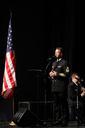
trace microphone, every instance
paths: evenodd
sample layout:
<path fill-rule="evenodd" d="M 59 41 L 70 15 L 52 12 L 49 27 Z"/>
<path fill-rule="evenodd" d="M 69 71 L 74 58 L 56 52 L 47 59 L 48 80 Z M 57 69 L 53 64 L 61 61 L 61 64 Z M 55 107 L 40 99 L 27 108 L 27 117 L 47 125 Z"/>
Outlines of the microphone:
<path fill-rule="evenodd" d="M 79 80 L 82 82 L 84 82 L 84 79 L 82 78 Z"/>
<path fill-rule="evenodd" d="M 56 57 L 54 56 L 48 58 L 49 61 L 52 60 L 56 59 Z"/>

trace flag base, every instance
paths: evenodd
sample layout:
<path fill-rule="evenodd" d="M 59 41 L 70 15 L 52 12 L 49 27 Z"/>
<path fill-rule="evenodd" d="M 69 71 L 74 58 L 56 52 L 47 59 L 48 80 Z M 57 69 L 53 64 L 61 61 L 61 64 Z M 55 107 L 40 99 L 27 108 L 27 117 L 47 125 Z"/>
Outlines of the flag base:
<path fill-rule="evenodd" d="M 11 126 L 16 126 L 16 124 L 12 121 L 8 124 Z"/>

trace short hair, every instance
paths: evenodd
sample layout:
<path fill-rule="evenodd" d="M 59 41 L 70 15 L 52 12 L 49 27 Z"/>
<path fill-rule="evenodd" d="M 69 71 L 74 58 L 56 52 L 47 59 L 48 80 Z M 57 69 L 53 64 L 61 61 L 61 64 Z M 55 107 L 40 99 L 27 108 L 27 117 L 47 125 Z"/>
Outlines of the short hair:
<path fill-rule="evenodd" d="M 75 78 L 79 80 L 80 78 L 79 74 L 75 72 L 71 75 L 71 78 L 74 78 L 75 77 Z M 78 78 L 77 78 L 74 76 L 78 76 Z"/>
<path fill-rule="evenodd" d="M 61 47 L 56 47 L 55 51 L 57 49 L 59 49 L 63 54 L 63 48 Z"/>

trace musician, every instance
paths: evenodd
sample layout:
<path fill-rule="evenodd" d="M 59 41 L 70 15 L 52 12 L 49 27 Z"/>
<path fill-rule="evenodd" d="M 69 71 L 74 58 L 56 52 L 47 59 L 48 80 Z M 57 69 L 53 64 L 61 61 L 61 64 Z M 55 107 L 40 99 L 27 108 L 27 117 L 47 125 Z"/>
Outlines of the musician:
<path fill-rule="evenodd" d="M 56 124 L 61 124 L 63 126 L 67 125 L 68 119 L 68 111 L 67 96 L 67 85 L 69 70 L 69 66 L 68 68 L 67 62 L 63 57 L 63 49 L 61 47 L 57 47 L 55 50 L 55 59 L 53 63 L 52 62 L 52 67 L 50 73 L 49 71 L 49 75 L 52 81 L 52 85 L 51 86 L 52 90 L 52 94 L 54 102 L 55 102 L 54 107 L 54 116 L 55 124 L 58 125 Z"/>
<path fill-rule="evenodd" d="M 72 73 L 70 83 L 69 81 L 68 90 L 68 96 L 69 106 L 70 120 L 76 120 L 77 118 L 78 122 L 79 123 L 83 123 L 83 116 L 84 118 L 83 113 L 83 109 L 84 111 L 83 105 L 83 101 L 82 103 L 83 99 L 84 95 L 85 97 L 85 87 L 82 86 L 82 83 L 80 78 L 78 74 L 76 73 Z"/>

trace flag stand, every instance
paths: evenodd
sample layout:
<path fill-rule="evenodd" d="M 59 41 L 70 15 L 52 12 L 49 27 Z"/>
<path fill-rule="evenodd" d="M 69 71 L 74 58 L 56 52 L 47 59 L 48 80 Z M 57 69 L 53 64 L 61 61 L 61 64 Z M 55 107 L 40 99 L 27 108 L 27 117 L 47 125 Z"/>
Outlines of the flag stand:
<path fill-rule="evenodd" d="M 16 75 L 15 70 L 16 65 L 15 62 L 16 64 L 15 57 L 15 53 L 13 48 L 12 35 L 12 22 L 11 21 L 12 17 L 12 13 L 10 13 L 10 18 L 8 28 L 7 44 L 6 52 L 5 65 L 3 78 L 2 93 L 3 97 L 4 96 L 5 99 L 10 98 L 11 94 L 12 94 L 13 94 L 13 92 L 16 85 L 16 78 L 15 73 Z M 13 106 L 12 110 L 13 108 L 12 116 L 14 116 L 14 99 L 13 95 L 12 96 L 12 101 L 13 99 L 12 104 L 13 105 L 12 108 Z M 15 125 L 13 121 L 11 121 L 10 125 Z M 5 91 L 5 95 L 3 95 L 4 94 Z"/>

